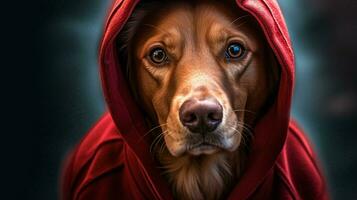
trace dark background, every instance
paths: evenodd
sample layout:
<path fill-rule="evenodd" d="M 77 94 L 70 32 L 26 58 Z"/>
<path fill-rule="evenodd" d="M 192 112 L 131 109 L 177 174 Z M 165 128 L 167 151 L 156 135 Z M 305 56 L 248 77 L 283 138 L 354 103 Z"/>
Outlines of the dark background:
<path fill-rule="evenodd" d="M 26 1 L 18 1 L 2 6 L 1 18 L 2 26 L 2 71 L 1 75 L 2 97 L 2 120 L 1 161 L 3 190 L 2 195 L 9 199 L 57 199 L 61 165 L 65 155 L 80 139 L 105 110 L 97 72 L 97 50 L 106 11 L 109 4 L 109 0 L 96 0 L 76 1 L 64 0 L 50 1 L 43 0 L 34 2 Z M 308 133 L 314 144 L 328 179 L 331 193 L 334 199 L 357 199 L 357 127 L 357 38 L 357 0 L 279 0 L 287 21 L 295 51 L 297 63 L 297 79 L 292 114 Z"/>

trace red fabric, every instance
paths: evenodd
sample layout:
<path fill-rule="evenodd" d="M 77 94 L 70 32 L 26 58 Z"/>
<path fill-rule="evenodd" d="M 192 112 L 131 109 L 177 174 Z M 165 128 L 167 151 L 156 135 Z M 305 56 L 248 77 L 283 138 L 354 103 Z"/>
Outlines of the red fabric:
<path fill-rule="evenodd" d="M 100 49 L 100 65 L 103 90 L 109 110 L 89 132 L 69 157 L 64 171 L 62 187 L 62 199 L 110 199 L 173 199 L 169 186 L 161 176 L 156 164 L 149 151 L 149 141 L 142 135 L 148 131 L 142 117 L 130 94 L 117 59 L 115 45 L 116 37 L 139 0 L 115 0 L 108 16 Z M 295 123 L 290 120 L 290 110 L 294 79 L 294 57 L 286 25 L 278 4 L 275 0 L 237 0 L 237 5 L 248 12 L 256 18 L 264 32 L 267 39 L 276 56 L 281 67 L 281 77 L 278 98 L 265 116 L 259 121 L 254 131 L 255 135 L 250 153 L 246 171 L 231 193 L 228 199 L 327 199 L 328 197 L 323 178 L 317 166 L 314 153 L 304 134 Z"/>

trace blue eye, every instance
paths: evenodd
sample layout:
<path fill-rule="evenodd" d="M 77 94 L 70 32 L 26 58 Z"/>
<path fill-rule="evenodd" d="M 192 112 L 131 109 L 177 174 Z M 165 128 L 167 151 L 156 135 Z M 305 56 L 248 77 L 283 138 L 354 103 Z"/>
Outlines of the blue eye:
<path fill-rule="evenodd" d="M 243 46 L 241 44 L 237 43 L 232 43 L 230 44 L 229 44 L 226 50 L 225 55 L 227 59 L 232 58 L 234 59 L 239 58 L 243 55 L 245 50 Z"/>

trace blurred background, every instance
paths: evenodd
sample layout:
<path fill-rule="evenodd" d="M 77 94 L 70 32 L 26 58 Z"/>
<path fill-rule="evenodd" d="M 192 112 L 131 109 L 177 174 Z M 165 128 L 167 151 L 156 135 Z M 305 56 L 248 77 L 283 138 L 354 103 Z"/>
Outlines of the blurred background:
<path fill-rule="evenodd" d="M 10 112 L 4 116 L 10 121 L 4 125 L 8 129 L 2 142 L 4 167 L 3 173 L 6 179 L 5 196 L 9 195 L 10 199 L 57 199 L 59 186 L 61 165 L 66 154 L 80 139 L 105 110 L 98 74 L 97 51 L 104 21 L 110 0 L 92 0 L 80 1 L 60 0 L 54 1 L 41 0 L 34 2 L 15 2 L 12 8 L 2 17 L 5 37 L 6 53 L 2 54 L 7 60 L 2 80 L 5 86 L 11 85 L 11 89 L 4 89 L 5 110 Z M 278 0 L 286 18 L 296 55 L 297 77 L 292 115 L 297 119 L 312 139 L 328 180 L 332 199 L 357 199 L 357 127 L 357 11 L 357 0 Z"/>

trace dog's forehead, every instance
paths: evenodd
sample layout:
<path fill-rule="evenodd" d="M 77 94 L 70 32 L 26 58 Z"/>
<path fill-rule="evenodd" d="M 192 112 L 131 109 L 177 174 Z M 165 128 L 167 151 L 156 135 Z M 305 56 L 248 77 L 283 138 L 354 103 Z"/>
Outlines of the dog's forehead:
<path fill-rule="evenodd" d="M 245 14 L 238 12 L 233 13 L 228 7 L 220 5 L 221 6 L 216 6 L 209 4 L 202 4 L 198 6 L 194 7 L 184 4 L 179 4 L 174 7 L 172 6 L 162 10 L 162 7 L 158 12 L 154 11 L 154 14 L 159 17 L 153 19 L 153 23 L 160 27 L 171 28 L 176 28 L 182 30 L 191 31 L 204 30 L 211 27 L 211 25 L 215 24 L 217 29 L 218 25 L 223 26 L 229 26 L 238 21 L 234 21 Z"/>
<path fill-rule="evenodd" d="M 151 22 L 155 27 L 152 31 L 154 31 L 156 36 L 159 36 L 168 40 L 171 38 L 183 38 L 187 41 L 188 38 L 197 36 L 201 37 L 209 37 L 211 41 L 218 42 L 226 38 L 228 33 L 238 24 L 246 20 L 248 15 L 241 12 L 233 13 L 229 7 L 221 5 L 217 6 L 210 4 L 205 4 L 203 3 L 193 7 L 188 4 L 179 4 L 176 6 L 172 6 L 167 9 L 161 9 L 157 12 L 154 12 L 156 16 L 160 16 L 157 18 L 153 18 Z"/>

